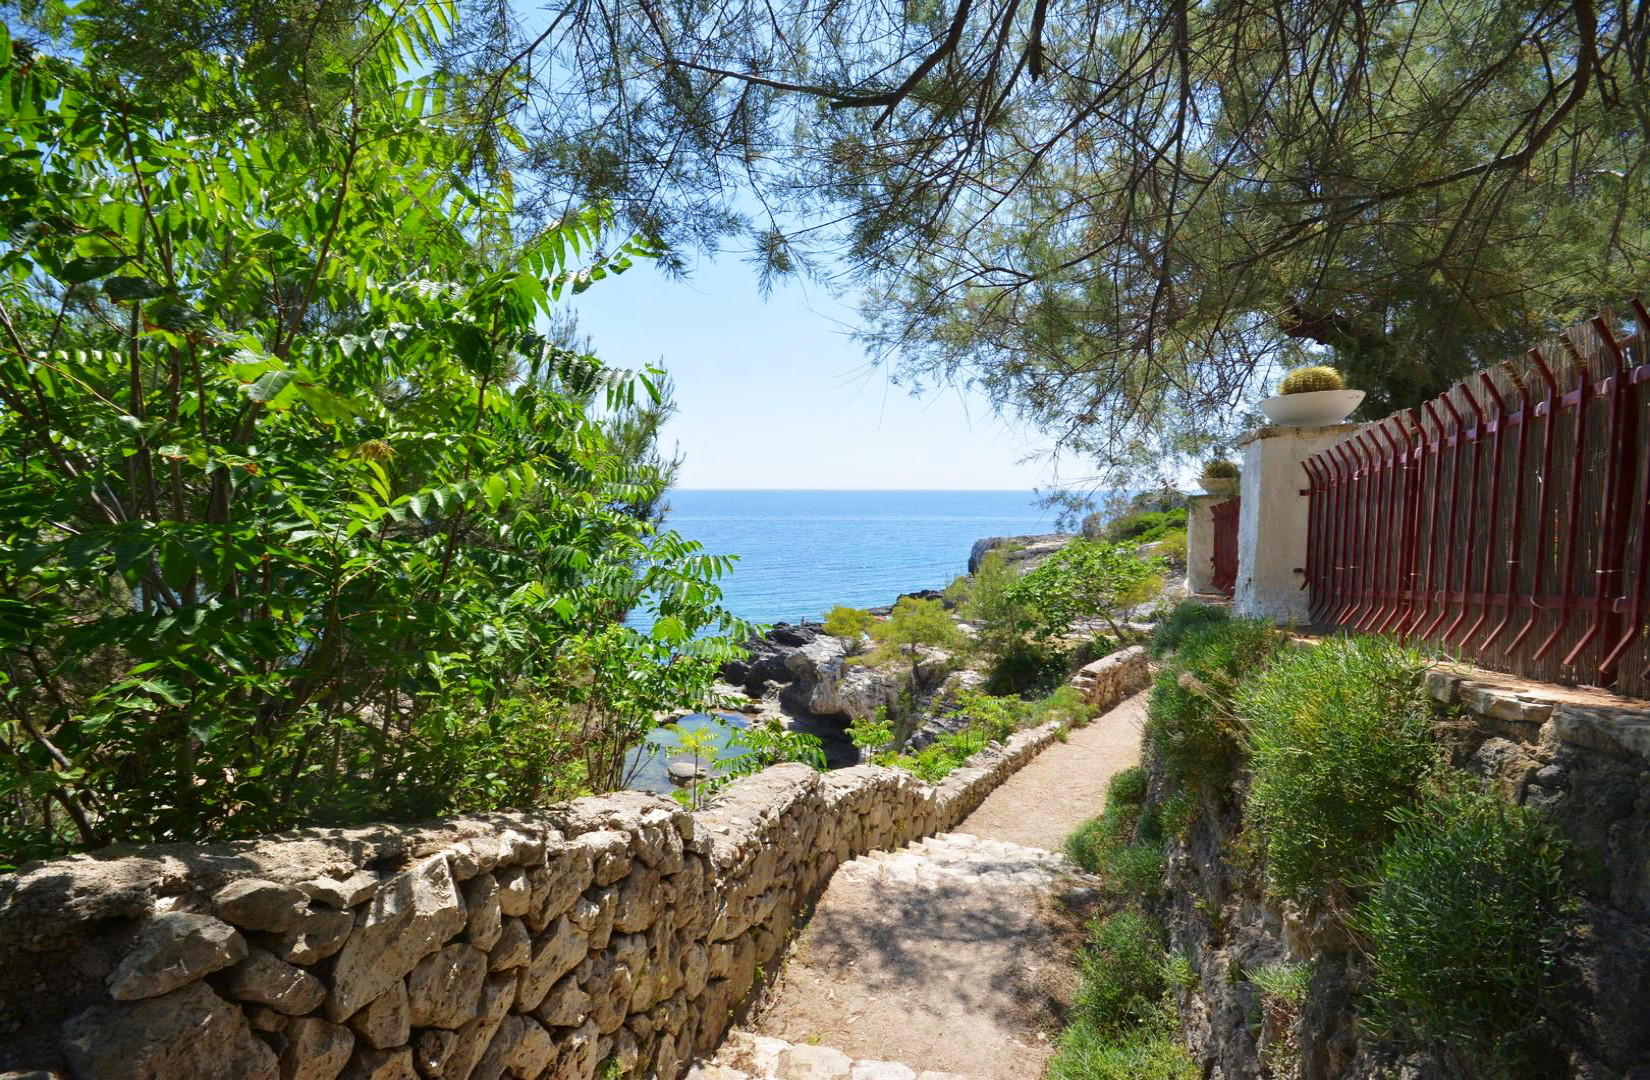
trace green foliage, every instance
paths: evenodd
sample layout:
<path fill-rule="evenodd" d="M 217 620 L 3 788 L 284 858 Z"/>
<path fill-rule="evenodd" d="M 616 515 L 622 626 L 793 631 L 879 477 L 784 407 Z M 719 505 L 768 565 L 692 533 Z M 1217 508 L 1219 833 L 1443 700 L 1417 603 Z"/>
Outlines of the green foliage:
<path fill-rule="evenodd" d="M 1354 927 L 1366 938 L 1374 986 L 1370 997 L 1374 1022 L 1445 1053 L 1465 1073 L 1515 1076 L 1557 1075 L 1549 1037 L 1534 1022 L 1553 1008 L 1560 988 L 1554 963 L 1571 905 L 1562 870 L 1564 846 L 1534 813 L 1479 791 L 1460 789 L 1395 812 L 1398 830 L 1379 860 L 1369 897 L 1358 912 Z"/>
<path fill-rule="evenodd" d="M 1431 707 L 1420 676 L 1428 664 L 1419 654 L 1382 637 L 1336 638 L 1306 649 L 1290 650 L 1246 682 L 1237 698 L 1237 711 L 1246 727 L 1251 781 L 1244 814 L 1263 840 L 1270 889 L 1307 904 L 1332 899 L 1350 881 L 1365 876 L 1394 827 L 1392 813 L 1413 802 L 1438 754 L 1430 723 Z"/>
<path fill-rule="evenodd" d="M 1007 642 L 1003 650 L 991 659 L 983 687 L 988 693 L 1000 695 L 1020 695 L 1053 690 L 1066 682 L 1071 666 L 1069 654 L 1058 642 L 1029 640 L 1019 637 Z"/>
<path fill-rule="evenodd" d="M 1189 513 L 1184 506 L 1158 511 L 1147 510 L 1129 513 L 1114 519 L 1105 527 L 1105 538 L 1114 542 L 1131 542 L 1137 545 L 1159 540 L 1171 532 L 1185 529 Z"/>
<path fill-rule="evenodd" d="M 922 647 L 955 650 L 964 645 L 964 639 L 951 615 L 939 600 L 902 597 L 896 604 L 889 617 L 874 624 L 870 631 L 877 647 L 865 658 L 869 664 L 880 664 L 901 657 L 910 662 L 913 682 L 917 684 Z"/>
<path fill-rule="evenodd" d="M 1305 963 L 1278 962 L 1261 966 L 1247 973 L 1247 980 L 1269 997 L 1275 999 L 1291 1010 L 1298 1011 L 1305 1000 L 1311 979 L 1311 966 Z"/>
<path fill-rule="evenodd" d="M 1165 1011 L 1165 1017 L 1147 1030 L 1122 1039 L 1107 1036 L 1085 1021 L 1079 1020 L 1062 1032 L 1056 1053 L 1045 1074 L 1047 1080 L 1198 1080 L 1203 1075 L 1201 1067 L 1174 1037 L 1172 1022 Z"/>
<path fill-rule="evenodd" d="M 1020 639 L 1027 624 L 1027 616 L 1021 604 L 1012 596 L 1011 589 L 1019 575 L 1007 561 L 1005 552 L 1000 548 L 993 548 L 984 555 L 967 584 L 966 595 L 958 610 L 961 616 L 978 627 L 977 640 L 988 654 L 998 657 Z"/>
<path fill-rule="evenodd" d="M 69 57 L 14 50 L 0 34 L 0 181 L 7 246 L 0 250 L 0 580 L 0 863 L 104 843 L 234 836 L 292 826 L 522 805 L 621 782 L 626 752 L 662 712 L 702 702 L 735 624 L 720 608 L 716 580 L 731 564 L 653 522 L 668 471 L 620 428 L 661 396 L 659 375 L 611 370 L 541 334 L 555 302 L 654 253 L 646 241 L 609 235 L 610 214 L 599 205 L 527 234 L 512 226 L 511 178 L 478 162 L 446 84 L 424 74 L 445 35 L 446 5 L 366 9 L 343 25 L 317 77 L 326 97 L 301 125 L 235 123 L 263 92 L 234 50 L 174 50 L 167 84 L 109 77 L 103 5 L 87 4 Z M 643 608 L 651 633 L 624 623 Z"/>
<path fill-rule="evenodd" d="M 1286 373 L 1277 390 L 1280 395 L 1287 395 L 1312 392 L 1341 390 L 1345 388 L 1344 378 L 1335 367 L 1324 365 L 1315 365 L 1296 368 Z"/>
<path fill-rule="evenodd" d="M 940 736 L 930 745 L 912 753 L 882 755 L 875 759 L 878 763 L 904 769 L 931 783 L 936 783 L 967 761 L 969 757 L 990 745 L 1000 742 L 1025 725 L 1032 713 L 1032 706 L 1021 699 L 995 696 L 975 691 L 964 691 L 958 695 L 953 712 L 968 719 L 957 732 Z"/>
<path fill-rule="evenodd" d="M 1107 893 L 1118 898 L 1136 898 L 1156 893 L 1160 887 L 1164 864 L 1164 848 L 1161 827 L 1156 815 L 1145 808 L 1146 774 L 1138 766 L 1116 773 L 1108 787 L 1105 806 L 1100 816 L 1082 823 L 1067 839 L 1066 850 L 1071 859 L 1085 870 L 1102 878 Z"/>
<path fill-rule="evenodd" d="M 847 732 L 854 746 L 865 751 L 875 751 L 890 744 L 895 739 L 895 729 L 886 707 L 879 707 L 873 717 L 851 719 Z"/>
<path fill-rule="evenodd" d="M 1122 1035 L 1154 1019 L 1166 988 L 1164 976 L 1165 952 L 1161 928 L 1147 917 L 1132 910 L 1124 910 L 1092 922 L 1082 960 L 1083 981 L 1074 1006 L 1074 1013 L 1093 1024 L 1099 1031 L 1112 1036 Z"/>
<path fill-rule="evenodd" d="M 1107 792 L 1107 803 L 1138 806 L 1144 802 L 1147 790 L 1147 775 L 1141 766 L 1131 766 L 1116 773 L 1110 782 Z"/>
<path fill-rule="evenodd" d="M 877 623 L 876 618 L 866 610 L 837 605 L 828 612 L 824 624 L 824 632 L 830 635 L 842 638 L 849 642 L 850 650 L 855 651 L 859 648 L 863 636 L 871 632 Z"/>
<path fill-rule="evenodd" d="M 1078 620 L 1097 617 L 1104 619 L 1119 639 L 1125 637 L 1115 617 L 1150 598 L 1160 587 L 1166 567 L 1160 560 L 1139 558 L 1130 548 L 1117 544 L 1077 539 L 1016 580 L 1008 591 L 1011 599 L 1030 613 L 1033 631 L 1041 637 L 1060 636 L 1070 631 Z"/>
<path fill-rule="evenodd" d="M 1047 723 L 1058 723 L 1073 728 L 1085 727 L 1097 714 L 1097 708 L 1086 702 L 1081 691 L 1072 686 L 1065 685 L 1059 687 L 1047 696 L 1032 703 L 1027 726 L 1040 726 Z"/>
<path fill-rule="evenodd" d="M 1202 476 L 1212 479 L 1236 479 L 1240 477 L 1241 472 L 1237 464 L 1227 459 L 1211 459 L 1204 464 L 1202 471 Z"/>
<path fill-rule="evenodd" d="M 1239 723 L 1231 701 L 1240 681 L 1262 669 L 1281 648 L 1281 638 L 1270 624 L 1254 620 L 1227 619 L 1185 633 L 1177 652 L 1164 666 L 1155 683 L 1148 704 L 1146 741 L 1173 786 L 1183 785 L 1219 794 L 1231 783 L 1236 765 Z"/>
<path fill-rule="evenodd" d="M 1183 600 L 1157 622 L 1152 631 L 1147 649 L 1154 658 L 1161 658 L 1179 648 L 1183 639 L 1193 631 L 1228 621 L 1232 618 L 1228 608 L 1192 600 Z"/>

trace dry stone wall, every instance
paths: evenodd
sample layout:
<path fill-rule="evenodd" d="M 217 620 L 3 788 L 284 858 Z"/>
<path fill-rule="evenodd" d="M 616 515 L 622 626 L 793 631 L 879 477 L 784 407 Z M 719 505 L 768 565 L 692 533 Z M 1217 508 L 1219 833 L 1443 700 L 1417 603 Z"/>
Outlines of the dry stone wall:
<path fill-rule="evenodd" d="M 950 828 L 1056 735 L 1048 724 L 985 750 L 934 787 L 896 770 L 867 765 L 823 774 L 799 765 L 778 766 L 732 784 L 710 807 L 690 814 L 667 800 L 635 792 L 579 799 L 531 813 L 451 819 L 427 826 L 303 831 L 245 843 L 113 849 L 24 868 L 0 885 L 0 1069 L 45 1069 L 67 1077 L 172 1080 L 481 1080 L 648 1075 L 674 1080 L 695 1054 L 712 1050 L 779 957 L 789 934 L 839 863 Z"/>

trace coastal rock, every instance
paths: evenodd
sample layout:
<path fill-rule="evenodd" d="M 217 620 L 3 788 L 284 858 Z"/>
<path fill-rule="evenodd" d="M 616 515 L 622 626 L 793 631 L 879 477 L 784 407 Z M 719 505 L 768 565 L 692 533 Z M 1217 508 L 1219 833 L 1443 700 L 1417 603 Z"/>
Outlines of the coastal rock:
<path fill-rule="evenodd" d="M 690 760 L 678 760 L 669 763 L 666 770 L 668 777 L 672 783 L 679 785 L 686 785 L 695 781 L 703 779 L 708 775 L 708 771 L 704 765 Z"/>
<path fill-rule="evenodd" d="M 993 549 L 1006 548 L 1005 559 L 1010 565 L 1036 562 L 1066 546 L 1074 537 L 1069 534 L 1051 534 L 993 537 L 983 538 L 975 542 L 970 552 L 967 568 L 969 574 L 975 573 L 986 554 Z"/>

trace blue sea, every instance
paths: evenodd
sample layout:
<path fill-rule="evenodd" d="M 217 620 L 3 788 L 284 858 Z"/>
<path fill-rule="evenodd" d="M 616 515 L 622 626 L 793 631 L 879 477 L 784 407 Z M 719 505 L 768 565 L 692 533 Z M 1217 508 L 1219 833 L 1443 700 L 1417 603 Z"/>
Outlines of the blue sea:
<path fill-rule="evenodd" d="M 1055 512 L 1038 507 L 1036 496 L 1028 491 L 835 491 L 675 490 L 670 493 L 666 526 L 703 544 L 708 552 L 739 555 L 734 572 L 722 581 L 726 607 L 737 616 L 760 623 L 818 620 L 835 604 L 863 607 L 891 604 L 900 593 L 943 587 L 964 571 L 972 544 L 981 537 L 1053 532 Z"/>

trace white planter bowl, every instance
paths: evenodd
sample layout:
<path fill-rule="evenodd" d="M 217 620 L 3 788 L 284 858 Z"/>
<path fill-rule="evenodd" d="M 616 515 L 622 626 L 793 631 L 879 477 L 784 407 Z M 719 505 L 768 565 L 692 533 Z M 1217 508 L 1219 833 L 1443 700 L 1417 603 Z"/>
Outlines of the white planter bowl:
<path fill-rule="evenodd" d="M 1231 477 L 1214 477 L 1200 476 L 1198 482 L 1205 493 L 1214 496 L 1228 496 L 1237 495 L 1241 478 Z"/>
<path fill-rule="evenodd" d="M 1281 426 L 1327 426 L 1341 423 L 1365 398 L 1364 390 L 1340 390 L 1318 391 L 1274 396 L 1263 400 L 1260 404 L 1261 411 L 1274 423 Z"/>

